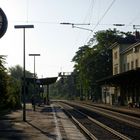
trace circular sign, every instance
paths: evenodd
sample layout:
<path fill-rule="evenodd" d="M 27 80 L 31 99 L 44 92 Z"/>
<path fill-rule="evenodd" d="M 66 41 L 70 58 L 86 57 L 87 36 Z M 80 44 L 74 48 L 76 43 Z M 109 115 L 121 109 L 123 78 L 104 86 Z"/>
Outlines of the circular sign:
<path fill-rule="evenodd" d="M 0 38 L 4 35 L 7 29 L 8 23 L 7 18 L 5 14 L 1 8 L 0 9 Z"/>

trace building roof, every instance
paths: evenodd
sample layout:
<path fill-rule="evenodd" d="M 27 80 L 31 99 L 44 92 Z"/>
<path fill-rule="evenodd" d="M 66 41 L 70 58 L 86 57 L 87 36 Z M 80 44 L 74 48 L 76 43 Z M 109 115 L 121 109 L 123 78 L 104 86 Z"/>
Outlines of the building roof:
<path fill-rule="evenodd" d="M 140 45 L 140 41 L 137 42 L 132 44 L 123 51 L 120 53 L 122 54 L 126 53 L 132 49 Z"/>
<path fill-rule="evenodd" d="M 136 68 L 138 69 L 132 70 L 118 74 L 111 76 L 106 77 L 97 81 L 97 84 L 101 85 L 105 84 L 112 85 L 117 85 L 126 84 L 127 87 L 127 84 L 131 83 L 131 84 L 135 83 L 139 83 L 140 81 L 140 77 L 139 79 L 140 75 L 140 68 Z"/>
<path fill-rule="evenodd" d="M 40 85 L 49 85 L 55 83 L 57 79 L 57 77 L 51 77 L 49 78 L 45 78 L 35 79 L 35 82 Z M 33 83 L 34 82 L 34 78 L 26 78 L 26 81 L 29 82 Z"/>
<path fill-rule="evenodd" d="M 50 78 L 43 78 L 36 80 L 38 81 L 40 85 L 49 85 L 55 83 L 57 79 L 57 77 L 52 77 Z"/>
<path fill-rule="evenodd" d="M 119 39 L 110 46 L 110 49 L 112 49 L 118 45 L 128 45 L 129 46 L 133 44 L 138 43 L 136 42 L 140 40 L 140 39 L 137 40 L 135 36 L 130 36 L 132 37 L 121 38 Z"/>

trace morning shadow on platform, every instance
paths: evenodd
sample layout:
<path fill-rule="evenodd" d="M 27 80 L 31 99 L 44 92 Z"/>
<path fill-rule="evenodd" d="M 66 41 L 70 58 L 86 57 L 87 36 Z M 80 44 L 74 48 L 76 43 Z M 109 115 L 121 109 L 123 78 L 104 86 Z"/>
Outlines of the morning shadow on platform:
<path fill-rule="evenodd" d="M 40 112 L 49 112 L 47 113 L 51 112 L 55 112 L 53 111 L 58 112 L 62 112 L 62 111 L 61 107 L 53 107 L 53 110 L 51 106 L 46 106 L 48 107 L 44 107 L 43 110 L 42 108 Z"/>
<path fill-rule="evenodd" d="M 52 139 L 56 140 L 57 139 L 57 135 L 52 134 L 48 132 L 46 132 L 42 130 L 38 127 L 28 121 L 27 122 L 28 124 L 43 134 Z"/>
<path fill-rule="evenodd" d="M 0 139 L 5 140 L 22 140 L 26 139 L 28 140 L 28 136 L 25 135 L 22 129 L 20 129 L 16 128 L 15 123 L 21 123 L 22 125 L 23 121 L 21 120 L 19 121 L 18 119 L 18 121 L 13 118 L 11 118 L 8 116 L 7 115 L 9 114 L 4 115 L 0 116 Z"/>
<path fill-rule="evenodd" d="M 52 112 L 53 112 L 52 107 L 48 106 L 43 108 L 39 111 L 43 113 L 44 112 L 49 112 L 47 113 Z"/>

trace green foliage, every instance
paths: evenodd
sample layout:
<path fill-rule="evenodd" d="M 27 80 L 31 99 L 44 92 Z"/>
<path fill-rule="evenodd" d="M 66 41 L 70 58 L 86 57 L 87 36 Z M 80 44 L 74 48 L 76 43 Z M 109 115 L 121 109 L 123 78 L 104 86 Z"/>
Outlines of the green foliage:
<path fill-rule="evenodd" d="M 76 92 L 77 94 L 76 89 L 74 81 L 75 83 L 75 78 L 74 80 L 75 76 L 73 72 L 71 75 L 68 75 L 64 77 L 62 77 L 54 84 L 50 86 L 50 97 L 54 99 L 74 99 L 76 96 Z"/>
<path fill-rule="evenodd" d="M 6 102 L 7 96 L 7 80 L 8 78 L 6 72 L 2 70 L 0 70 L 0 102 L 1 100 L 0 105 L 3 106 L 4 106 Z"/>
<path fill-rule="evenodd" d="M 21 99 L 21 87 L 20 82 L 16 79 L 10 76 L 9 76 L 8 80 L 7 95 L 8 99 L 7 97 L 7 106 L 13 109 L 18 108 L 21 106 L 21 101 L 20 103 Z"/>
<path fill-rule="evenodd" d="M 85 99 L 92 99 L 97 100 L 97 101 L 101 99 L 101 89 L 99 85 L 97 85 L 97 81 L 105 77 L 112 75 L 112 53 L 110 49 L 111 45 L 116 42 L 121 43 L 133 43 L 135 42 L 135 38 L 130 32 L 126 33 L 118 31 L 115 29 L 113 30 L 109 29 L 107 30 L 99 31 L 95 33 L 95 34 L 90 40 L 88 45 L 81 46 L 76 53 L 72 60 L 75 64 L 74 66 L 74 70 L 72 74 L 68 76 L 61 76 L 61 77 L 55 84 L 50 87 L 50 92 L 51 90 L 50 96 L 53 98 L 73 99 L 78 98 L 82 100 Z"/>
<path fill-rule="evenodd" d="M 112 75 L 112 54 L 110 48 L 111 44 L 115 43 L 117 40 L 117 42 L 130 43 L 135 42 L 135 37 L 130 33 L 128 33 L 120 32 L 115 29 L 114 30 L 108 29 L 110 30 L 105 30 L 96 32 L 94 36 L 90 39 L 89 44 L 90 45 L 85 45 L 81 47 L 79 47 L 79 49 L 76 53 L 72 60 L 74 63 L 75 61 L 74 70 L 76 74 L 76 81 L 77 89 L 80 90 L 80 95 L 89 98 L 93 98 L 97 100 L 101 98 L 101 94 L 99 86 L 96 83 L 96 81 L 104 77 L 106 77 Z"/>
<path fill-rule="evenodd" d="M 19 65 L 15 65 L 17 66 L 11 67 L 9 69 L 10 75 L 16 79 L 20 81 L 23 76 L 23 68 Z M 26 76 L 26 77 L 31 78 L 33 77 L 33 73 L 30 72 L 26 70 L 25 72 Z"/>
<path fill-rule="evenodd" d="M 21 107 L 20 106 L 20 82 L 19 84 L 18 80 L 15 79 L 6 73 L 5 71 L 1 70 L 0 73 L 0 98 L 1 102 L 0 103 L 0 107 L 5 108 L 3 109 L 8 108 L 9 108 L 13 109 Z"/>
<path fill-rule="evenodd" d="M 23 79 L 22 81 L 23 77 L 22 79 L 23 75 L 23 69 L 20 65 L 16 65 L 16 66 L 9 68 L 9 70 L 11 77 L 13 77 L 18 84 L 18 88 L 19 88 L 17 93 L 20 95 L 20 102 L 22 99 L 22 89 Z M 26 97 L 29 101 L 31 97 L 34 92 L 34 87 L 33 83 L 32 83 L 28 81 L 26 81 Z M 28 71 L 25 71 L 26 78 L 33 78 L 34 74 Z"/>
<path fill-rule="evenodd" d="M 10 76 L 7 72 L 6 68 L 4 67 L 5 59 L 1 58 L 0 59 L 0 102 L 1 100 L 0 104 L 0 108 L 7 109 L 16 109 L 21 107 L 21 96 L 22 78 L 23 72 L 22 67 L 18 65 L 14 67 L 9 68 L 9 70 Z M 32 78 L 33 74 L 27 71 L 26 70 L 26 75 L 27 75 Z"/>
<path fill-rule="evenodd" d="M 10 67 L 9 70 L 11 76 L 20 81 L 23 74 L 23 71 L 21 66 L 17 65 L 14 67 Z"/>

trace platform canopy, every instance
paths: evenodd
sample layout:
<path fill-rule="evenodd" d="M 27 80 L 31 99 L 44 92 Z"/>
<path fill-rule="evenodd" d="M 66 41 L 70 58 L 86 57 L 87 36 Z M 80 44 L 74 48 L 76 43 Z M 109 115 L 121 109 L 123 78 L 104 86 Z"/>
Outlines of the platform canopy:
<path fill-rule="evenodd" d="M 1 8 L 0 9 L 0 38 L 4 35 L 7 29 L 8 23 L 7 18 L 5 14 Z"/>
<path fill-rule="evenodd" d="M 55 83 L 57 79 L 57 77 L 50 77 L 48 78 L 43 78 L 35 79 L 36 84 L 43 85 L 49 85 Z M 26 81 L 29 82 L 33 83 L 34 82 L 34 78 L 26 78 Z"/>
<path fill-rule="evenodd" d="M 128 85 L 126 84 L 140 83 L 140 68 L 136 68 L 138 69 L 131 70 L 118 74 L 111 76 L 106 77 L 97 81 L 97 84 L 101 84 L 99 85 L 106 84 L 110 84 L 114 85 L 112 84 L 119 85 L 124 84 Z"/>
<path fill-rule="evenodd" d="M 45 78 L 37 79 L 36 83 L 42 85 L 49 85 L 55 83 L 57 79 L 57 77 L 51 77 L 49 78 Z"/>

